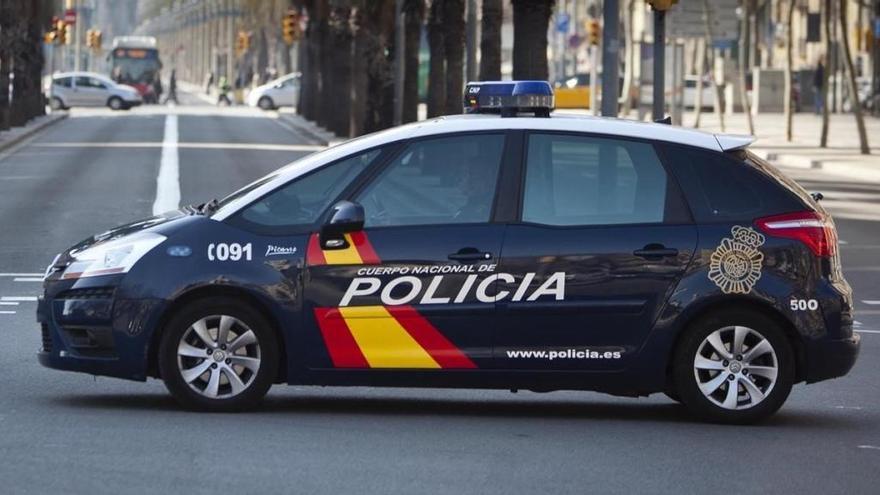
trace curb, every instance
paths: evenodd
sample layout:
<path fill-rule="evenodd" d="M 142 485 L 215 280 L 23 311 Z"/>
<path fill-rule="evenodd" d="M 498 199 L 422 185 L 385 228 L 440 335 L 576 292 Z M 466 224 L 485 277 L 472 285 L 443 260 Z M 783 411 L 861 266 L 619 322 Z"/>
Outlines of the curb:
<path fill-rule="evenodd" d="M 340 141 L 335 135 L 318 127 L 314 124 L 297 115 L 279 113 L 279 118 L 293 127 L 308 138 L 322 146 L 327 146 Z"/>
<path fill-rule="evenodd" d="M 22 127 L 10 129 L 8 132 L 13 134 L 10 137 L 0 140 L 0 152 L 4 151 L 32 136 L 49 126 L 68 117 L 69 113 L 65 112 L 60 113 L 54 113 L 48 114 L 42 118 L 38 117 L 39 121 L 30 125 L 26 125 Z"/>

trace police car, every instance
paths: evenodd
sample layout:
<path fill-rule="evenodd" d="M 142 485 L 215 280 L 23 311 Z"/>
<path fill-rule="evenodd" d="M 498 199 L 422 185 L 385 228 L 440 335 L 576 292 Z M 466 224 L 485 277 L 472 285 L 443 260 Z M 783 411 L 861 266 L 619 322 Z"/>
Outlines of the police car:
<path fill-rule="evenodd" d="M 843 376 L 854 366 L 860 337 L 853 333 L 852 293 L 842 274 L 834 222 L 812 195 L 747 150 L 752 139 L 625 120 L 551 114 L 553 95 L 547 82 L 469 83 L 464 97 L 467 115 L 437 118 L 357 138 L 301 159 L 219 200 L 126 225 L 83 241 L 59 255 L 48 268 L 37 314 L 43 341 L 38 361 L 51 368 L 137 380 L 161 378 L 173 396 L 186 407 L 217 412 L 254 407 L 273 384 L 481 388 L 542 391 L 589 390 L 634 397 L 663 392 L 703 419 L 739 423 L 756 421 L 779 410 L 794 384 Z"/>

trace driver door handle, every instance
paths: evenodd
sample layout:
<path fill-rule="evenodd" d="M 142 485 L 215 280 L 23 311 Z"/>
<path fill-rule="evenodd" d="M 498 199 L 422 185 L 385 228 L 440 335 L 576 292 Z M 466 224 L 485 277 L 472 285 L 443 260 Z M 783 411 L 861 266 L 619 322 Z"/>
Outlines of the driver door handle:
<path fill-rule="evenodd" d="M 457 252 L 448 255 L 448 259 L 454 261 L 464 262 L 486 260 L 492 259 L 493 255 L 489 252 L 482 252 L 475 248 L 462 248 Z"/>
<path fill-rule="evenodd" d="M 633 252 L 634 256 L 645 258 L 650 258 L 673 257 L 678 255 L 679 253 L 678 249 L 672 248 L 667 248 L 661 244 L 649 244 L 641 249 L 638 249 Z"/>

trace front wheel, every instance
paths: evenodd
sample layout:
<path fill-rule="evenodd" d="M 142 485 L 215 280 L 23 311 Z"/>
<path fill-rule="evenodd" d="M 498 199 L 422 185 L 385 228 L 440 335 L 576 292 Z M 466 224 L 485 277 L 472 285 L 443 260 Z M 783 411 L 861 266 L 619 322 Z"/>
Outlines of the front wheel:
<path fill-rule="evenodd" d="M 164 330 L 159 349 L 159 368 L 166 386 L 177 401 L 189 409 L 220 412 L 245 410 L 255 407 L 268 391 L 277 375 L 279 358 L 277 339 L 269 323 L 257 311 L 231 298 L 213 298 L 195 301 L 172 317 Z"/>
<path fill-rule="evenodd" d="M 107 105 L 110 109 L 115 110 L 119 110 L 123 109 L 124 105 L 124 104 L 121 98 L 114 96 L 109 99 Z"/>
<path fill-rule="evenodd" d="M 780 408 L 790 393 L 795 377 L 795 362 L 791 346 L 782 328 L 774 321 L 763 314 L 747 311 L 721 311 L 692 324 L 676 350 L 674 368 L 674 383 L 677 394 L 688 409 L 700 418 L 715 422 L 741 424 L 757 422 L 770 416 Z"/>
<path fill-rule="evenodd" d="M 271 110 L 275 108 L 274 102 L 271 98 L 267 96 L 262 96 L 258 101 L 258 107 L 263 110 Z"/>

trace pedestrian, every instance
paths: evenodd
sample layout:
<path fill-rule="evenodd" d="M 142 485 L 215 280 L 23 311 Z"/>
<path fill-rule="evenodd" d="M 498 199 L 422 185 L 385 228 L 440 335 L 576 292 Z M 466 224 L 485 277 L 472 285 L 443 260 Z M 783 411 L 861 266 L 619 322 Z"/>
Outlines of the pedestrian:
<path fill-rule="evenodd" d="M 168 91 L 165 101 L 166 105 L 169 101 L 173 101 L 175 104 L 179 104 L 179 102 L 176 93 L 176 69 L 172 69 L 171 73 L 169 78 Z"/>
<path fill-rule="evenodd" d="M 211 70 L 206 74 L 205 89 L 205 93 L 206 95 L 210 95 L 211 87 L 213 86 L 214 82 L 214 74 Z"/>
<path fill-rule="evenodd" d="M 822 91 L 825 81 L 825 68 L 820 57 L 813 75 L 814 107 L 815 114 L 818 115 L 822 113 L 824 108 L 824 96 Z"/>
<path fill-rule="evenodd" d="M 219 80 L 218 87 L 218 96 L 217 105 L 224 105 L 228 106 L 232 104 L 228 94 L 231 88 L 230 84 L 225 76 L 221 76 Z"/>

